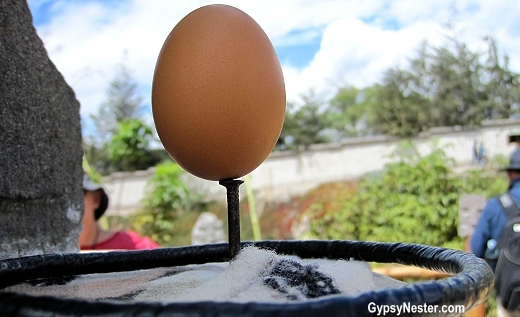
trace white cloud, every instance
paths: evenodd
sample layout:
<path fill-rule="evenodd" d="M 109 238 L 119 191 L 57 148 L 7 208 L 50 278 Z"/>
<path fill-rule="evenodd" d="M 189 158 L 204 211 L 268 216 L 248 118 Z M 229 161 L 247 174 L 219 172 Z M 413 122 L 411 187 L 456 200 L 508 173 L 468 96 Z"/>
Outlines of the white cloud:
<path fill-rule="evenodd" d="M 349 84 L 358 87 L 364 87 L 380 80 L 383 72 L 390 67 L 405 62 L 406 58 L 411 56 L 418 44 L 426 38 L 435 44 L 440 41 L 437 26 L 420 22 L 410 27 L 406 27 L 398 31 L 380 29 L 374 26 L 368 25 L 355 18 L 347 18 L 330 23 L 324 32 L 320 50 L 316 55 L 314 60 L 305 68 L 301 71 L 288 67 L 284 68 L 290 85 L 288 89 L 288 100 L 297 100 L 300 93 L 305 90 L 313 88 L 318 91 L 333 92 L 337 85 Z"/>
<path fill-rule="evenodd" d="M 380 79 L 383 71 L 408 57 L 424 38 L 436 44 L 440 41 L 440 26 L 450 18 L 452 2 L 458 11 L 459 25 L 466 41 L 473 47 L 484 48 L 483 43 L 480 39 L 483 35 L 491 35 L 497 39 L 500 52 L 510 54 L 512 69 L 520 71 L 520 2 L 505 0 L 458 0 L 420 1 L 406 0 L 385 2 L 376 0 L 326 1 L 243 1 L 236 0 L 223 2 L 243 10 L 254 18 L 264 29 L 276 45 L 293 44 L 284 41 L 308 41 L 309 37 L 316 37 L 316 30 L 323 30 L 321 46 L 314 58 L 307 66 L 299 69 L 283 64 L 288 100 L 296 100 L 300 94 L 311 88 L 327 94 L 335 84 L 344 83 L 360 86 L 369 85 Z M 124 61 L 143 90 L 143 99 L 149 103 L 149 90 L 158 53 L 167 35 L 180 19 L 193 10 L 211 2 L 207 1 L 136 0 L 111 3 L 91 1 L 49 1 L 52 5 L 50 22 L 38 27 L 38 31 L 45 44 L 51 58 L 75 91 L 82 106 L 81 113 L 83 117 L 94 112 L 106 97 L 106 90 L 114 75 L 115 66 Z M 299 30 L 300 38 L 288 34 Z"/>

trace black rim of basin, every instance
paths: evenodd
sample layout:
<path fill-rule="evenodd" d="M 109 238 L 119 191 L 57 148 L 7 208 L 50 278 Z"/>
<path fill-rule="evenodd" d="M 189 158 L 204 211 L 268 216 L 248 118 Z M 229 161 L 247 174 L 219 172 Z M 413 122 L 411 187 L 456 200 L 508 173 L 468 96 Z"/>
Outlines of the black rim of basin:
<path fill-rule="evenodd" d="M 471 254 L 456 250 L 414 244 L 353 241 L 277 241 L 243 242 L 242 246 L 252 245 L 287 255 L 296 255 L 303 258 L 350 259 L 382 263 L 397 263 L 425 268 L 454 275 L 439 280 L 413 283 L 400 287 L 363 292 L 355 296 L 334 295 L 306 301 L 295 301 L 284 303 L 251 302 L 245 303 L 221 302 L 162 303 L 138 302 L 120 302 L 109 300 L 68 299 L 46 296 L 33 296 L 10 292 L 0 292 L 0 311 L 7 316 L 98 316 L 178 316 L 263 316 L 292 316 L 296 317 L 315 316 L 373 316 L 377 314 L 368 309 L 369 304 L 402 306 L 404 302 L 411 306 L 437 306 L 439 310 L 445 305 L 463 305 L 466 311 L 484 301 L 493 288 L 493 274 L 489 266 L 482 260 Z M 31 279 L 98 273 L 120 272 L 161 267 L 168 267 L 229 261 L 228 244 L 218 244 L 136 251 L 120 251 L 85 253 L 50 254 L 10 259 L 0 261 L 0 289 Z M 401 316 L 433 315 L 429 312 L 401 312 Z M 438 311 L 436 315 L 456 315 Z"/>

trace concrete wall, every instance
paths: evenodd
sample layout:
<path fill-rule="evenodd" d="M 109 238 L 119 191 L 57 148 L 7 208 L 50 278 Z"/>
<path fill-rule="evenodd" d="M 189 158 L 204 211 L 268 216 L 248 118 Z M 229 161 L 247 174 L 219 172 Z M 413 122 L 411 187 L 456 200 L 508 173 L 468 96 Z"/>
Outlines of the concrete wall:
<path fill-rule="evenodd" d="M 370 138 L 348 139 L 343 142 L 334 144 L 315 145 L 304 151 L 274 152 L 254 171 L 250 175 L 256 198 L 258 202 L 287 200 L 292 196 L 302 194 L 325 182 L 357 179 L 370 172 L 380 170 L 388 163 L 393 160 L 392 155 L 401 139 L 385 137 L 372 137 Z M 507 156 L 513 151 L 514 145 L 507 142 L 509 133 L 520 127 L 520 121 L 503 120 L 485 123 L 479 128 L 466 129 L 456 128 L 435 128 L 413 140 L 418 150 L 423 154 L 427 154 L 436 141 L 440 147 L 445 148 L 448 155 L 460 165 L 472 164 L 473 146 L 475 141 L 482 142 L 489 158 L 499 154 Z M 112 201 L 108 214 L 127 213 L 134 211 L 138 206 L 144 194 L 144 186 L 154 170 L 133 173 L 118 173 L 106 178 L 105 182 Z M 185 180 L 191 190 L 200 194 L 207 199 L 225 200 L 225 189 L 216 182 L 205 181 L 187 174 Z M 244 196 L 244 185 L 241 189 Z"/>
<path fill-rule="evenodd" d="M 46 253 L 72 252 L 79 251 L 78 241 L 83 207 L 83 193 L 81 185 L 83 173 L 79 105 L 74 93 L 49 58 L 42 42 L 33 27 L 31 14 L 25 1 L 2 1 L 0 3 L 0 259 Z"/>

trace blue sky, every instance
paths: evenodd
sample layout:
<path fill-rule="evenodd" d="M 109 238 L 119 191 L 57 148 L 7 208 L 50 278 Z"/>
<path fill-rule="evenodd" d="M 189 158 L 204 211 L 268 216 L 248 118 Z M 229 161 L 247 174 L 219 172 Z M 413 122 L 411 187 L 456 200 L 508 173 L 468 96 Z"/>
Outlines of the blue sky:
<path fill-rule="evenodd" d="M 421 41 L 426 40 L 433 44 L 443 43 L 442 27 L 451 17 L 455 17 L 455 24 L 459 37 L 475 50 L 485 50 L 482 36 L 491 35 L 498 41 L 499 54 L 509 54 L 511 68 L 516 71 L 520 70 L 520 1 L 500 0 L 446 0 L 426 1 L 404 0 L 280 0 L 246 1 L 220 1 L 241 9 L 257 21 L 272 41 L 283 68 L 288 100 L 298 102 L 301 94 L 312 90 L 325 97 L 332 96 L 337 88 L 344 85 L 363 87 L 378 82 L 386 69 L 404 63 Z M 115 73 L 116 65 L 126 63 L 138 85 L 147 107 L 151 124 L 151 111 L 149 107 L 151 80 L 157 56 L 167 35 L 180 19 L 193 10 L 213 2 L 200 0 L 29 0 L 35 26 L 45 45 L 51 59 L 74 90 L 79 101 L 84 125 L 88 127 L 88 115 L 95 112 L 106 97 L 106 90 Z"/>

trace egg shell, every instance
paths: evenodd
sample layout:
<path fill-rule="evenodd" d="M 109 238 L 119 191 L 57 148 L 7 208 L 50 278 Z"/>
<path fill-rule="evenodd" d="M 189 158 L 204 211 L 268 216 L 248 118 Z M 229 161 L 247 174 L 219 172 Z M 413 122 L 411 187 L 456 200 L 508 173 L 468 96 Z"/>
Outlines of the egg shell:
<path fill-rule="evenodd" d="M 281 66 L 272 44 L 262 28 L 248 15 L 239 9 L 225 5 L 208 5 L 187 14 L 171 31 L 160 52 L 155 69 L 152 86 L 152 112 L 158 134 L 164 146 L 174 161 L 191 174 L 207 180 L 219 180 L 243 177 L 255 169 L 267 158 L 277 141 L 282 128 L 286 106 L 285 87 Z"/>

